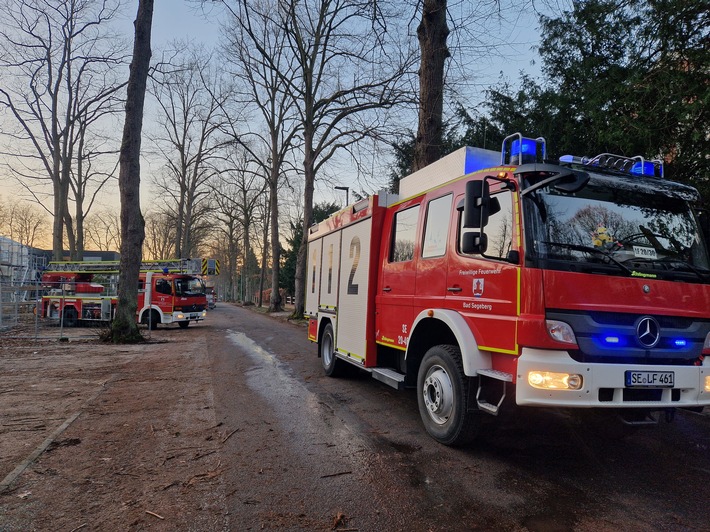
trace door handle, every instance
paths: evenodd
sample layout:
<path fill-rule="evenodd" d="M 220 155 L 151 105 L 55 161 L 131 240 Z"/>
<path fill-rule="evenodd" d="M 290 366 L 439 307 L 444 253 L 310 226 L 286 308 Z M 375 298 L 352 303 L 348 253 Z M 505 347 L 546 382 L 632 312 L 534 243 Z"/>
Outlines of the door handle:
<path fill-rule="evenodd" d="M 449 287 L 448 286 L 447 291 L 454 292 L 461 292 L 463 288 L 456 286 L 453 287 Z"/>
<path fill-rule="evenodd" d="M 387 286 L 382 289 L 384 293 L 385 292 L 389 292 L 391 291 L 391 287 Z"/>

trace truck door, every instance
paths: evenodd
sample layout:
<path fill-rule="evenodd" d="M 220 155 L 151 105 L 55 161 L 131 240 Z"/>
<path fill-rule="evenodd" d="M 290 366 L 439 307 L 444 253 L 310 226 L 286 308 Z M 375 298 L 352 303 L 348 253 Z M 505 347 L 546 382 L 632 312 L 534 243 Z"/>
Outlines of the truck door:
<path fill-rule="evenodd" d="M 517 353 L 517 320 L 519 313 L 520 290 L 519 279 L 519 265 L 509 262 L 519 248 L 518 236 L 515 232 L 517 213 L 514 208 L 513 194 L 506 189 L 492 195 L 500 202 L 500 211 L 490 216 L 489 221 L 484 230 L 488 241 L 487 248 L 482 254 L 468 255 L 461 253 L 461 233 L 472 230 L 463 228 L 462 211 L 456 212 L 457 224 L 455 251 L 451 253 L 447 276 L 447 286 L 452 290 L 448 292 L 447 299 L 449 308 L 457 310 L 467 319 L 481 348 L 502 353 Z M 457 204 L 464 199 L 462 194 L 456 198 Z"/>
<path fill-rule="evenodd" d="M 406 349 L 410 328 L 413 318 L 413 308 L 415 291 L 417 259 L 416 252 L 420 209 L 420 203 L 412 204 L 408 202 L 401 205 L 399 209 L 388 214 L 385 219 L 385 224 L 389 224 L 389 232 L 386 226 L 384 234 L 387 241 L 382 243 L 381 261 L 382 265 L 382 274 L 378 283 L 376 329 L 376 339 L 378 343 L 402 350 Z"/>
<path fill-rule="evenodd" d="M 443 308 L 445 304 L 445 298 L 447 294 L 447 282 L 448 256 L 447 248 L 452 220 L 452 210 L 453 194 L 449 193 L 443 196 L 429 200 L 425 206 L 424 224 L 421 249 L 421 255 L 418 259 L 416 287 L 415 307 L 412 319 L 426 308 Z"/>

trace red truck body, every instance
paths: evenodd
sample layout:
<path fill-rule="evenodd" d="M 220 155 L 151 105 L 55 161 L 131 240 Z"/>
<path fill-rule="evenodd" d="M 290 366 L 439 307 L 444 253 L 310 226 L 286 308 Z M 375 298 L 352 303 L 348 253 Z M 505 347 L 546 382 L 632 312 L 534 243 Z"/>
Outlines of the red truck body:
<path fill-rule="evenodd" d="M 118 262 L 88 262 L 52 262 L 43 274 L 42 281 L 45 293 L 42 299 L 42 317 L 59 321 L 66 326 L 73 326 L 83 323 L 110 322 L 114 318 L 117 303 L 116 288 Z M 159 324 L 178 323 L 180 327 L 187 327 L 189 323 L 203 320 L 206 314 L 207 304 L 204 285 L 200 276 L 189 272 L 195 270 L 189 260 L 145 262 L 141 267 L 139 278 L 137 321 L 154 329 Z M 100 276 L 109 286 L 93 281 Z"/>
<path fill-rule="evenodd" d="M 695 189 L 663 179 L 661 163 L 606 154 L 591 160 L 567 156 L 561 163 L 539 162 L 545 148 L 543 139 L 525 139 L 518 133 L 505 141 L 502 154 L 468 148 L 402 180 L 399 197 L 382 192 L 343 210 L 311 229 L 306 299 L 310 339 L 318 344 L 326 374 L 336 375 L 353 364 L 393 387 L 416 386 L 421 416 L 428 433 L 443 444 L 463 444 L 475 435 L 483 413 L 496 415 L 507 402 L 529 406 L 603 409 L 621 414 L 627 425 L 656 421 L 656 412 L 710 405 L 710 363 L 704 358 L 710 351 L 710 273 L 706 246 L 691 204 L 699 198 Z"/>

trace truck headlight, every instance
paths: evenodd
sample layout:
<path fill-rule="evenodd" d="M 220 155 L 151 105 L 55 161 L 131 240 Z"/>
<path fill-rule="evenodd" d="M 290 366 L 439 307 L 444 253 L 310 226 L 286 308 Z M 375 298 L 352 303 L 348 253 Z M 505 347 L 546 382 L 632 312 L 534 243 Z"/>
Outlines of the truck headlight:
<path fill-rule="evenodd" d="M 583 379 L 581 375 L 577 374 L 560 373 L 544 371 L 530 371 L 528 374 L 528 383 L 534 388 L 548 390 L 560 389 L 561 390 L 578 390 L 582 388 L 583 383 Z"/>

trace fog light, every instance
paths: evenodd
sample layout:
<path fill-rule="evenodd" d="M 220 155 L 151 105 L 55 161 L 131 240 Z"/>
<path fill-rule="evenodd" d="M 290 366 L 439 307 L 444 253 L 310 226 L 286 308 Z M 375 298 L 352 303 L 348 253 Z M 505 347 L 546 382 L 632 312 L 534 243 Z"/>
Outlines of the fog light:
<path fill-rule="evenodd" d="M 542 371 L 531 371 L 528 375 L 528 383 L 533 387 L 539 389 L 561 389 L 578 390 L 582 388 L 583 380 L 582 376 L 577 374 L 558 373 Z"/>
<path fill-rule="evenodd" d="M 178 319 L 180 320 L 185 318 L 186 317 L 182 314 L 178 314 L 177 316 L 177 320 Z"/>

